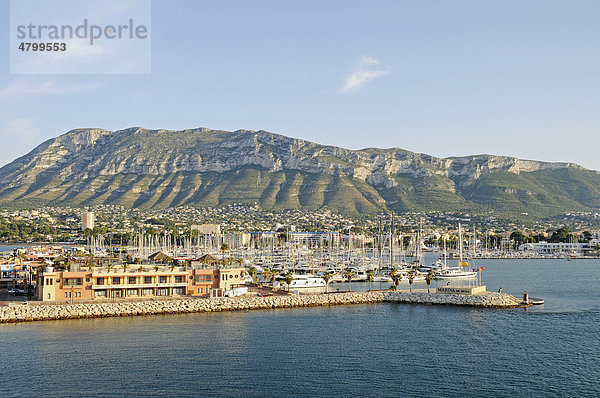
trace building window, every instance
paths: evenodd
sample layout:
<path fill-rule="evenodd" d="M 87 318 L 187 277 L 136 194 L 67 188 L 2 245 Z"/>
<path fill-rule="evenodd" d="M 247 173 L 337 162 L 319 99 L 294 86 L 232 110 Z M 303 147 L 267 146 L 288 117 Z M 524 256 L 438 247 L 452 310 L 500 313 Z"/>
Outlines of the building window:
<path fill-rule="evenodd" d="M 106 290 L 99 290 L 95 291 L 95 296 L 100 297 L 106 297 L 106 294 L 107 296 Z"/>
<path fill-rule="evenodd" d="M 69 297 L 68 296 L 68 294 L 66 291 L 65 293 L 65 298 Z"/>
<path fill-rule="evenodd" d="M 151 284 L 152 282 L 152 277 L 150 276 L 145 276 L 144 279 L 144 283 L 147 284 Z"/>
<path fill-rule="evenodd" d="M 184 282 L 183 278 L 185 278 L 181 275 L 176 275 L 175 277 L 175 281 L 176 283 L 180 283 Z"/>
<path fill-rule="evenodd" d="M 179 295 L 185 294 L 184 293 L 184 288 L 180 287 L 176 287 L 173 289 L 173 293 Z"/>
<path fill-rule="evenodd" d="M 120 277 L 113 277 L 112 280 L 112 284 L 115 285 L 119 285 L 120 283 Z M 112 296 L 115 297 L 119 297 L 117 296 Z"/>
<path fill-rule="evenodd" d="M 119 298 L 122 297 L 122 294 L 121 290 L 112 290 L 111 293 L 111 297 L 115 298 Z"/>
<path fill-rule="evenodd" d="M 51 295 L 49 292 L 48 294 L 48 299 L 52 298 L 51 297 Z"/>
<path fill-rule="evenodd" d="M 146 296 L 147 295 L 153 295 L 153 289 L 151 288 L 146 288 L 142 290 L 142 295 Z"/>
<path fill-rule="evenodd" d="M 136 289 L 128 289 L 127 292 L 127 296 L 138 296 L 138 290 Z"/>
<path fill-rule="evenodd" d="M 159 279 L 159 283 L 167 283 L 167 277 L 165 276 L 160 276 Z"/>
<path fill-rule="evenodd" d="M 136 284 L 136 277 L 128 277 L 128 284 Z"/>
<path fill-rule="evenodd" d="M 168 288 L 160 288 L 158 289 L 157 290 L 157 295 L 160 296 L 167 296 L 168 294 Z"/>
<path fill-rule="evenodd" d="M 83 285 L 83 279 L 81 278 L 65 278 L 64 283 L 64 285 L 69 286 Z"/>
<path fill-rule="evenodd" d="M 210 275 L 197 275 L 196 277 L 196 281 L 197 283 L 206 282 L 211 282 L 212 280 L 212 276 Z"/>
<path fill-rule="evenodd" d="M 104 278 L 102 277 L 98 277 L 100 278 L 96 278 L 96 284 L 99 285 L 104 285 Z"/>

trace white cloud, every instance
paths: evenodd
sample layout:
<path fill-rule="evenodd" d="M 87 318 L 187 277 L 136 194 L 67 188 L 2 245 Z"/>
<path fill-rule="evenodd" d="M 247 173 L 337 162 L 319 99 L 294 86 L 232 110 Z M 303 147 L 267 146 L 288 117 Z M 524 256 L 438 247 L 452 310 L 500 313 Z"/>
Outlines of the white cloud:
<path fill-rule="evenodd" d="M 26 98 L 37 97 L 62 94 L 72 92 L 78 92 L 87 91 L 100 87 L 96 84 L 83 84 L 67 86 L 60 86 L 54 81 L 44 81 L 42 82 L 31 79 L 20 79 L 15 81 L 5 88 L 0 90 L 0 101 L 15 100 Z"/>
<path fill-rule="evenodd" d="M 38 83 L 31 80 L 16 80 L 10 85 L 0 91 L 0 100 L 5 100 L 28 97 L 42 96 L 60 93 L 60 90 L 56 85 L 54 81 L 47 81 L 42 83 Z"/>
<path fill-rule="evenodd" d="M 341 88 L 341 92 L 348 93 L 356 92 L 366 85 L 368 83 L 375 79 L 389 74 L 390 72 L 389 68 L 380 66 L 380 62 L 378 59 L 368 56 L 362 56 L 360 59 L 353 72 L 348 75 L 345 79 L 343 87 Z"/>

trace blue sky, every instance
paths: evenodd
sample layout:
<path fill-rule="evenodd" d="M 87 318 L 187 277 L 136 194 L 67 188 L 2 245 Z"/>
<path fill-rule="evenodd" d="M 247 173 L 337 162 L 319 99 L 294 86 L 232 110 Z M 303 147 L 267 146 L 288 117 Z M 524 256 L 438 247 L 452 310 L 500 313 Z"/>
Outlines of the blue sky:
<path fill-rule="evenodd" d="M 600 171 L 600 30 L 598 1 L 342 1 L 152 1 L 152 57 L 151 74 L 134 75 L 10 75 L 9 48 L 9 0 L 0 0 L 2 63 L 0 69 L 0 164 L 8 163 L 45 140 L 78 127 L 99 127 L 113 130 L 136 126 L 173 129 L 204 127 L 219 129 L 262 129 L 312 141 L 355 149 L 367 147 L 397 147 L 444 157 L 487 153 L 550 161 L 571 161 Z"/>

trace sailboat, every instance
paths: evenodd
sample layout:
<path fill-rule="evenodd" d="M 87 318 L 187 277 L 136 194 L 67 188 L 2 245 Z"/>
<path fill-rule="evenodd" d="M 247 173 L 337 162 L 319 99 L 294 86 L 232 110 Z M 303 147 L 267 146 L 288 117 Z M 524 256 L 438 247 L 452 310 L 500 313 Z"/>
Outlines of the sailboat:
<path fill-rule="evenodd" d="M 444 246 L 444 265 L 435 271 L 435 278 L 444 280 L 465 279 L 475 278 L 477 276 L 477 272 L 465 270 L 463 271 L 460 267 L 468 267 L 469 263 L 465 260 L 463 260 L 463 251 L 462 232 L 460 222 L 459 225 L 459 267 L 448 267 L 446 263 L 445 246 Z"/>

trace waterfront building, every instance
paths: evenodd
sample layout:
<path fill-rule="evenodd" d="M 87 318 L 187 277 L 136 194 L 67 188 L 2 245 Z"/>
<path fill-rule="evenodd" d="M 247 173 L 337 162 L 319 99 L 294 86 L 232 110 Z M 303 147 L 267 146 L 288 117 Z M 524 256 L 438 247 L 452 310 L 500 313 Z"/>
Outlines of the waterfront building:
<path fill-rule="evenodd" d="M 141 298 L 189 296 L 198 297 L 221 297 L 225 292 L 244 283 L 244 268 L 236 267 L 188 268 L 169 266 L 162 266 L 145 264 L 125 267 L 93 267 L 87 270 L 79 271 L 55 271 L 51 266 L 38 276 L 38 299 L 44 301 L 61 301 L 98 300 L 118 298 Z"/>
<path fill-rule="evenodd" d="M 595 248 L 588 243 L 550 243 L 542 241 L 538 243 L 526 243 L 519 246 L 519 251 L 531 251 L 540 254 L 556 254 L 563 253 L 582 254 L 590 251 Z"/>

